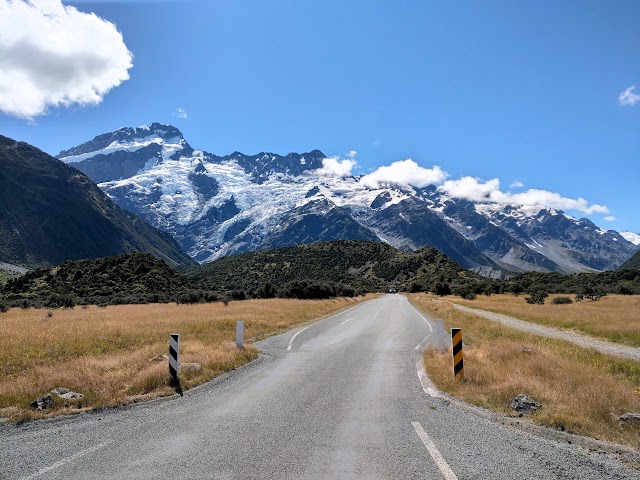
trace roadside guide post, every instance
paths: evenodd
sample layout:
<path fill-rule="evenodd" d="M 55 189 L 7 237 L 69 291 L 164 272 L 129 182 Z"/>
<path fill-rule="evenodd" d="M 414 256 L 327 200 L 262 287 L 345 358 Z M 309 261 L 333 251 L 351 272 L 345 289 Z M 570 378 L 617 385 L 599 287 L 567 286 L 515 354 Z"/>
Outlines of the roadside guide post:
<path fill-rule="evenodd" d="M 244 326 L 244 322 L 242 321 L 237 321 L 236 324 L 236 345 L 239 349 L 243 348 Z"/>
<path fill-rule="evenodd" d="M 453 363 L 454 379 L 460 379 L 464 378 L 463 360 L 462 341 L 462 328 L 451 328 L 452 342 L 452 351 Z"/>

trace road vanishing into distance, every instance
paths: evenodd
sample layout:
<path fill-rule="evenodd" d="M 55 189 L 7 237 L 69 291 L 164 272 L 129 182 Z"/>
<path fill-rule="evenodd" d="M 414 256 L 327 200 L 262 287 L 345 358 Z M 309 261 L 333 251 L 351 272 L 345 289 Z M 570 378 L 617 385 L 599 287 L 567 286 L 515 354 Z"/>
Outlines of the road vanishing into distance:
<path fill-rule="evenodd" d="M 140 404 L 131 407 L 0 428 L 0 478 L 95 479 L 539 479 L 638 479 L 639 472 L 617 461 L 611 453 L 592 452 L 579 446 L 534 435 L 494 422 L 444 398 L 427 395 L 416 369 L 426 344 L 434 343 L 434 321 L 416 311 L 403 295 L 388 295 L 256 344 L 264 354 L 256 361 L 179 397 Z"/>

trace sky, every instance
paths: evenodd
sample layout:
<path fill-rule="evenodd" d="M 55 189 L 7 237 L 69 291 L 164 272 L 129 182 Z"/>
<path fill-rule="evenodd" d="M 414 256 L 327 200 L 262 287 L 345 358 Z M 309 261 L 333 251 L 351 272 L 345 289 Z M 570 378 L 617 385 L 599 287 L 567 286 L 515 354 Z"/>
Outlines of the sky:
<path fill-rule="evenodd" d="M 160 122 L 177 126 L 192 146 L 221 156 L 236 151 L 251 154 L 266 151 L 282 154 L 319 149 L 332 159 L 326 164 L 341 174 L 368 174 L 372 178 L 415 184 L 430 181 L 456 197 L 522 204 L 543 202 L 578 217 L 587 217 L 602 228 L 640 233 L 640 134 L 640 27 L 640 1 L 508 1 L 350 0 L 119 1 L 0 0 L 0 133 L 54 154 L 120 127 Z"/>

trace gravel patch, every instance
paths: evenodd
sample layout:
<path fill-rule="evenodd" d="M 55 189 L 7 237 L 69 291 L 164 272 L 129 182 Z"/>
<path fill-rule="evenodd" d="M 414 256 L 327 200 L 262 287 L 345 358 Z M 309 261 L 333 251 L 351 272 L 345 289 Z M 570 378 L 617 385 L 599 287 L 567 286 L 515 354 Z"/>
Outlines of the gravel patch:
<path fill-rule="evenodd" d="M 452 304 L 456 309 L 482 317 L 514 328 L 541 336 L 567 341 L 586 348 L 590 348 L 603 353 L 640 361 L 640 348 L 632 347 L 601 340 L 575 333 L 539 325 L 508 316 L 456 304 Z"/>

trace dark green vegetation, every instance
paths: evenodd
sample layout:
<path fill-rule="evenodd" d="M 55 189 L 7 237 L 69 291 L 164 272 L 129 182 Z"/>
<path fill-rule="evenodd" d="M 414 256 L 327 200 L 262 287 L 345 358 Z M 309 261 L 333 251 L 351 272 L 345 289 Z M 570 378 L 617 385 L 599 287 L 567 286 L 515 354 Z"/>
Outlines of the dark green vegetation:
<path fill-rule="evenodd" d="M 195 298 L 194 302 L 220 300 L 218 296 L 193 291 L 185 277 L 162 261 L 149 254 L 137 253 L 129 253 L 117 257 L 63 262 L 60 266 L 50 269 L 34 270 L 20 277 L 9 280 L 0 291 L 0 300 L 11 306 L 73 307 L 77 304 L 102 304 L 182 302 Z"/>
<path fill-rule="evenodd" d="M 258 291 L 268 284 L 279 294 L 297 297 L 304 288 L 301 283 L 313 284 L 320 288 L 329 288 L 353 290 L 357 293 L 365 291 L 385 291 L 391 288 L 399 290 L 434 290 L 437 284 L 447 284 L 453 292 L 477 286 L 486 287 L 487 280 L 465 269 L 440 252 L 430 247 L 426 247 L 413 253 L 406 253 L 380 242 L 353 241 L 333 241 L 306 244 L 263 251 L 255 251 L 220 259 L 193 271 L 189 276 L 193 284 L 199 288 L 220 291 L 241 290 L 249 293 Z"/>
<path fill-rule="evenodd" d="M 103 304 L 165 302 L 192 303 L 278 297 L 314 299 L 356 295 L 366 292 L 383 292 L 393 288 L 399 291 L 429 291 L 441 296 L 455 294 L 471 300 L 480 294 L 505 293 L 526 293 L 525 299 L 531 303 L 543 303 L 550 293 L 572 294 L 579 300 L 585 299 L 596 300 L 607 293 L 640 294 L 640 270 L 623 270 L 592 274 L 526 273 L 505 281 L 481 277 L 465 269 L 435 249 L 427 247 L 413 253 L 406 253 L 383 243 L 359 241 L 335 241 L 307 244 L 264 251 L 255 251 L 220 259 L 210 264 L 194 268 L 185 276 L 149 254 L 133 253 L 107 258 L 64 262 L 56 268 L 37 270 L 7 281 L 4 287 L 0 286 L 0 309 L 7 306 L 71 307 L 77 304 Z"/>
<path fill-rule="evenodd" d="M 31 267 L 53 266 L 67 260 L 111 256 L 133 251 L 143 251 L 148 252 L 174 266 L 195 264 L 169 235 L 154 228 L 134 215 L 118 207 L 84 174 L 30 145 L 0 136 L 0 261 Z"/>
<path fill-rule="evenodd" d="M 621 270 L 626 269 L 631 269 L 640 270 L 640 250 L 639 250 L 628 260 L 620 267 Z"/>

